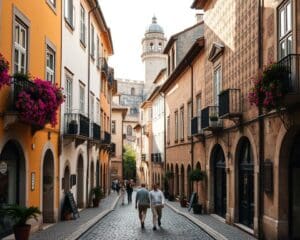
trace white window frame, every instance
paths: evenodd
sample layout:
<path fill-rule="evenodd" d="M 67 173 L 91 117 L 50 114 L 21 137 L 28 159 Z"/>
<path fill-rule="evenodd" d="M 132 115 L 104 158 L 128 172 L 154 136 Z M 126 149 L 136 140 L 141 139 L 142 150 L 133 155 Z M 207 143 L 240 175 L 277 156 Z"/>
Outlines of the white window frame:
<path fill-rule="evenodd" d="M 90 92 L 90 117 L 92 123 L 94 119 L 94 94 Z"/>
<path fill-rule="evenodd" d="M 192 104 L 190 101 L 188 104 L 188 119 L 187 123 L 188 133 L 187 131 L 189 138 L 191 135 L 191 127 L 192 113 Z"/>
<path fill-rule="evenodd" d="M 73 79 L 71 75 L 67 73 L 65 75 L 65 93 L 66 97 L 65 106 L 65 113 L 72 113 L 72 107 L 73 101 L 72 97 L 73 93 Z"/>
<path fill-rule="evenodd" d="M 100 126 L 100 102 L 98 98 L 96 101 L 96 109 L 97 107 L 96 112 L 97 113 L 96 120 L 97 122 Z"/>
<path fill-rule="evenodd" d="M 55 52 L 51 47 L 47 45 L 46 54 L 46 80 L 50 81 L 51 83 L 55 83 L 55 69 L 56 63 L 55 56 Z M 51 59 L 50 57 L 52 56 L 53 63 L 49 65 Z"/>
<path fill-rule="evenodd" d="M 98 69 L 100 66 L 100 51 L 99 53 L 100 49 L 99 45 L 100 43 L 99 37 L 97 34 L 97 40 L 96 45 L 97 43 L 96 58 L 96 62 Z"/>
<path fill-rule="evenodd" d="M 14 32 L 14 73 L 18 72 L 25 73 L 27 72 L 28 50 L 28 27 L 20 20 L 16 17 L 15 21 Z M 24 57 L 24 59 L 21 58 Z M 22 35 L 23 37 L 21 38 Z"/>
<path fill-rule="evenodd" d="M 283 3 L 278 9 L 278 55 L 279 59 L 281 59 L 288 55 L 292 53 L 293 49 L 293 38 L 294 40 L 292 28 L 293 30 L 293 11 L 292 2 L 293 1 L 289 0 Z M 283 52 L 281 47 L 283 43 L 285 46 L 284 52 Z M 288 9 L 290 12 L 290 16 L 288 16 Z M 291 43 L 291 47 L 289 44 L 289 39 L 291 39 L 290 41 Z"/>
<path fill-rule="evenodd" d="M 80 83 L 79 86 L 79 109 L 80 113 L 84 114 L 85 112 L 85 87 L 84 85 Z"/>
<path fill-rule="evenodd" d="M 218 96 L 222 89 L 222 73 L 221 71 L 222 69 L 220 65 L 214 69 L 213 80 L 213 90 L 214 88 L 213 95 L 214 101 L 213 101 L 215 106 L 218 106 L 219 104 L 219 98 Z"/>
<path fill-rule="evenodd" d="M 198 134 L 201 130 L 201 95 L 198 95 L 196 98 L 197 115 L 198 119 L 197 120 L 197 126 Z"/>
<path fill-rule="evenodd" d="M 178 141 L 178 131 L 179 133 L 178 128 L 179 127 L 178 120 L 178 111 L 176 111 L 174 115 L 175 115 L 175 119 L 174 117 L 175 121 L 175 141 Z"/>
<path fill-rule="evenodd" d="M 73 0 L 64 0 L 64 7 L 65 19 L 69 25 L 73 28 L 75 28 L 75 18 L 74 13 L 75 13 L 74 9 L 74 5 Z"/>
<path fill-rule="evenodd" d="M 94 56 L 95 46 L 94 36 L 95 30 L 93 24 L 91 24 L 91 34 L 90 38 L 91 44 L 90 54 L 93 59 L 95 55 Z"/>
<path fill-rule="evenodd" d="M 179 126 L 180 126 L 179 132 L 180 136 L 180 140 L 184 140 L 184 107 L 180 108 L 180 122 Z"/>
<path fill-rule="evenodd" d="M 81 4 L 80 7 L 81 5 L 80 16 L 80 40 L 83 45 L 87 44 L 86 43 L 86 18 L 85 16 L 86 12 L 83 6 Z"/>

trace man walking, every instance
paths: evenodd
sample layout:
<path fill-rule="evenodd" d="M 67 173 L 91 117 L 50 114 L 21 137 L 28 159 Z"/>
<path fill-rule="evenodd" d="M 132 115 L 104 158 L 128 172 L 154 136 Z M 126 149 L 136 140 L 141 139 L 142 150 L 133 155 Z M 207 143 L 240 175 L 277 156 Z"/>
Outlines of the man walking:
<path fill-rule="evenodd" d="M 128 203 L 131 203 L 132 201 L 132 199 L 133 187 L 131 182 L 127 181 L 126 188 L 127 195 L 128 199 Z"/>
<path fill-rule="evenodd" d="M 144 228 L 144 222 L 146 217 L 147 209 L 148 208 L 150 207 L 149 193 L 147 189 L 145 187 L 145 183 L 141 184 L 141 189 L 139 189 L 136 195 L 135 208 L 137 209 L 138 206 L 139 217 L 141 224 L 141 228 Z"/>
<path fill-rule="evenodd" d="M 157 230 L 156 225 L 158 222 L 158 226 L 162 226 L 161 225 L 162 209 L 164 206 L 165 199 L 163 194 L 158 188 L 158 184 L 154 184 L 153 186 L 153 190 L 149 193 L 150 202 L 150 206 L 152 211 L 153 217 L 153 229 L 154 231 Z"/>

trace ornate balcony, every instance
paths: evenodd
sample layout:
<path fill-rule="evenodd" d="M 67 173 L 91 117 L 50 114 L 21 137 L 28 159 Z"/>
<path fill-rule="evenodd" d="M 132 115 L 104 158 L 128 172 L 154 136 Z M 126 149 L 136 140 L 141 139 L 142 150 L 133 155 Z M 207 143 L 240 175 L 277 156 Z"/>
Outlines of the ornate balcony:
<path fill-rule="evenodd" d="M 201 127 L 201 116 L 197 116 L 197 117 L 192 118 L 191 123 L 191 135 L 196 137 L 200 139 L 200 140 L 204 140 L 204 135 L 203 131 Z"/>
<path fill-rule="evenodd" d="M 158 163 L 158 164 L 162 163 L 161 154 L 162 153 L 152 153 L 151 156 L 151 161 L 154 163 Z"/>
<path fill-rule="evenodd" d="M 94 122 L 92 123 L 91 124 L 91 131 L 92 137 L 91 135 L 91 140 L 96 143 L 100 143 L 101 137 L 100 139 L 101 129 L 100 125 L 95 122 Z"/>
<path fill-rule="evenodd" d="M 212 131 L 217 131 L 221 129 L 222 127 L 222 121 L 219 117 L 219 107 L 217 106 L 208 106 L 201 111 L 201 127 L 203 130 Z"/>
<path fill-rule="evenodd" d="M 287 89 L 287 94 L 284 98 L 284 105 L 288 107 L 293 106 L 300 102 L 300 54 L 290 54 L 278 62 L 279 65 L 284 67 L 288 69 L 289 74 L 287 78 L 283 79 L 285 89 Z"/>
<path fill-rule="evenodd" d="M 109 69 L 106 58 L 102 57 L 100 58 L 101 66 L 101 70 L 107 77 L 109 74 Z"/>
<path fill-rule="evenodd" d="M 102 131 L 101 138 L 101 143 L 104 144 L 109 145 L 111 142 L 111 134 L 105 131 Z"/>
<path fill-rule="evenodd" d="M 115 143 L 111 143 L 110 146 L 111 156 L 116 156 L 116 144 Z"/>
<path fill-rule="evenodd" d="M 242 115 L 242 105 L 240 89 L 228 89 L 224 91 L 222 91 L 219 95 L 219 117 L 222 119 L 228 118 L 229 119 L 236 118 L 240 118 Z"/>
<path fill-rule="evenodd" d="M 110 67 L 108 67 L 108 82 L 111 87 L 113 85 L 114 75 L 114 69 Z"/>

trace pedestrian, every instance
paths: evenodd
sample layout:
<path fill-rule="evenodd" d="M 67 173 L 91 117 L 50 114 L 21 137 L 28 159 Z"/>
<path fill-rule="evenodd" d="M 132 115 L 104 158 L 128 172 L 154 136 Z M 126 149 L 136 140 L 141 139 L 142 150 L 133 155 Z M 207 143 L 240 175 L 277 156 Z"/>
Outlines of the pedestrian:
<path fill-rule="evenodd" d="M 121 186 L 119 182 L 117 182 L 115 187 L 116 189 L 117 194 L 119 195 L 120 190 Z"/>
<path fill-rule="evenodd" d="M 126 185 L 126 189 L 128 200 L 128 204 L 132 202 L 132 197 L 133 187 L 132 183 L 128 181 Z"/>
<path fill-rule="evenodd" d="M 136 210 L 138 208 L 139 217 L 141 224 L 141 228 L 144 228 L 144 223 L 146 216 L 147 212 L 147 208 L 151 207 L 150 206 L 149 191 L 145 188 L 145 184 L 143 183 L 142 182 L 141 187 L 137 192 L 135 202 L 135 206 Z"/>
<path fill-rule="evenodd" d="M 121 194 L 121 204 L 124 205 L 125 195 L 125 187 L 123 183 L 122 182 L 120 186 Z"/>
<path fill-rule="evenodd" d="M 158 184 L 153 184 L 153 189 L 149 194 L 150 202 L 150 206 L 152 211 L 153 217 L 153 229 L 154 231 L 157 230 L 156 225 L 158 222 L 158 226 L 162 226 L 161 225 L 162 209 L 164 206 L 165 199 L 163 193 L 158 188 Z"/>

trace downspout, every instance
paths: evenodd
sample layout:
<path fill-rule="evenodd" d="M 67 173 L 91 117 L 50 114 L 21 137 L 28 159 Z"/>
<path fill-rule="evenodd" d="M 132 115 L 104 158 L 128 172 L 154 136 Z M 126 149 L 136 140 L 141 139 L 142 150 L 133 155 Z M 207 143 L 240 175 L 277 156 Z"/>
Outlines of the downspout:
<path fill-rule="evenodd" d="M 191 117 L 190 122 L 194 115 L 193 112 L 194 108 L 193 103 L 194 98 L 193 89 L 194 81 L 193 77 L 194 79 L 193 72 L 193 65 L 191 64 L 189 64 L 191 71 L 191 110 L 192 108 L 191 113 Z M 191 168 L 193 171 L 194 167 L 194 143 L 193 136 L 191 136 Z M 190 129 L 191 127 L 191 122 L 189 123 L 190 125 Z"/>
<path fill-rule="evenodd" d="M 87 96 L 88 100 L 88 119 L 90 119 L 90 95 L 89 97 L 90 91 L 90 14 L 95 10 L 98 8 L 98 1 L 95 6 L 91 9 L 89 10 L 88 15 L 88 47 L 87 51 L 88 55 L 88 92 Z M 86 187 L 86 201 L 87 207 L 89 204 L 89 156 L 89 140 L 87 140 L 87 168 Z M 90 124 L 89 126 L 89 131 L 90 129 Z"/>
<path fill-rule="evenodd" d="M 259 182 L 258 192 L 259 196 L 258 217 L 258 236 L 259 240 L 264 238 L 263 229 L 263 218 L 264 202 L 263 181 L 263 174 L 264 152 L 264 123 L 263 110 L 261 106 L 260 105 L 258 109 L 259 133 Z M 258 32 L 258 70 L 261 71 L 263 67 L 263 37 L 262 32 L 263 28 L 262 23 L 263 25 L 263 12 L 264 0 L 258 0 L 259 5 L 258 8 L 258 19 L 259 23 Z"/>
<path fill-rule="evenodd" d="M 167 167 L 166 158 L 166 137 L 167 139 L 166 132 L 166 107 L 165 94 L 162 94 L 162 92 L 160 92 L 160 96 L 164 98 L 163 99 L 164 104 L 163 102 L 164 110 L 163 108 L 164 114 L 164 170 L 163 168 L 165 174 L 166 171 L 166 165 Z"/>

